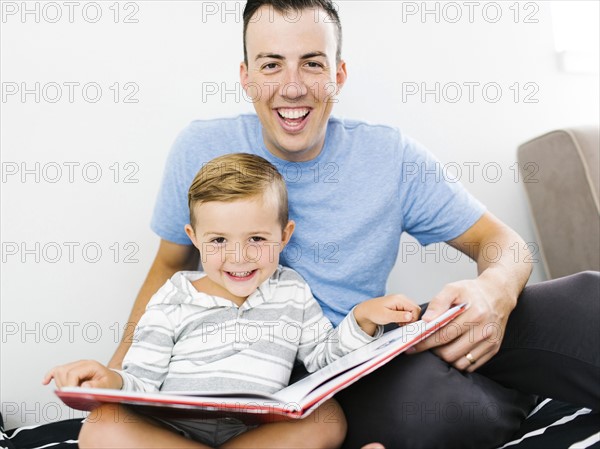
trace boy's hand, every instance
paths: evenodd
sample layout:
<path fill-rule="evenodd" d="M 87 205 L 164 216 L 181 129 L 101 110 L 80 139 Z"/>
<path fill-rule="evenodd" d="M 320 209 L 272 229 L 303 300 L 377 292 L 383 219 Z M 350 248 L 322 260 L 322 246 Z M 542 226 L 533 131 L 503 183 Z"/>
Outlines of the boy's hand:
<path fill-rule="evenodd" d="M 104 388 L 121 389 L 123 384 L 121 376 L 98 362 L 90 360 L 84 360 L 58 366 L 50 370 L 44 377 L 42 384 L 47 386 L 53 378 L 57 388 L 77 386 L 92 388 Z"/>
<path fill-rule="evenodd" d="M 365 301 L 357 305 L 354 310 L 355 319 L 361 328 L 369 335 L 373 335 L 377 329 L 377 325 L 383 325 L 391 323 L 396 323 L 400 326 L 417 320 L 421 311 L 420 307 L 403 295 L 395 294 L 376 298 Z"/>

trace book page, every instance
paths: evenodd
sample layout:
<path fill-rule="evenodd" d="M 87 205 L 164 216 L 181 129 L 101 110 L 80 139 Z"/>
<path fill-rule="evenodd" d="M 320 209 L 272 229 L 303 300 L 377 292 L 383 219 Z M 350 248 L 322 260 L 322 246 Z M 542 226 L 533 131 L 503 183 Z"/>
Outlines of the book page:
<path fill-rule="evenodd" d="M 392 354 L 396 355 L 401 353 L 433 333 L 466 308 L 464 304 L 452 308 L 434 320 L 428 323 L 422 320 L 392 330 L 386 333 L 378 339 L 333 362 L 327 366 L 274 394 L 280 401 L 298 403 L 305 405 L 310 403 L 329 389 L 339 385 L 348 386 L 350 381 L 362 370 L 361 377 L 374 370 Z M 369 365 L 373 368 L 364 368 L 363 365 Z"/>

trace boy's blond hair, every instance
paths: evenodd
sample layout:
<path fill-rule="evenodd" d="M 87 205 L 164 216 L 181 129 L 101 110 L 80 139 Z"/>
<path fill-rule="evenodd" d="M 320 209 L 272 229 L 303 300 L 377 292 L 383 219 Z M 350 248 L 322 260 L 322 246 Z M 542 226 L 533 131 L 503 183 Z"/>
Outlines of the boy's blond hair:
<path fill-rule="evenodd" d="M 283 230 L 288 222 L 288 200 L 285 182 L 275 166 L 265 159 L 256 155 L 244 153 L 234 153 L 218 157 L 205 164 L 196 175 L 188 191 L 188 203 L 190 214 L 190 225 L 195 228 L 194 206 L 198 203 L 217 202 L 228 202 L 262 196 L 270 190 L 274 193 L 278 203 L 278 218 Z"/>

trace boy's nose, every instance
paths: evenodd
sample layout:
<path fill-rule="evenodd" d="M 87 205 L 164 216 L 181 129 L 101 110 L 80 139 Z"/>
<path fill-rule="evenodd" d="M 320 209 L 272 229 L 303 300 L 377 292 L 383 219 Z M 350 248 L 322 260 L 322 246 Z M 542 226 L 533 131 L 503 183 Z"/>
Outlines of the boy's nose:
<path fill-rule="evenodd" d="M 239 263 L 243 261 L 242 255 L 243 251 L 242 250 L 242 246 L 240 242 L 228 242 L 225 246 L 223 255 L 225 260 L 230 263 Z"/>

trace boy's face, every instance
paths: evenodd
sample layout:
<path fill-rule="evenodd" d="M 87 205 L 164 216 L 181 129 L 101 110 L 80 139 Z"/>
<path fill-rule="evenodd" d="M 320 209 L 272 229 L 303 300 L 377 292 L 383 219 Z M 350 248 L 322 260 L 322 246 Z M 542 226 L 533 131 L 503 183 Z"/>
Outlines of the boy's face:
<path fill-rule="evenodd" d="M 228 202 L 217 202 L 199 203 L 194 206 L 195 226 L 186 225 L 186 232 L 199 251 L 203 268 L 216 290 L 223 297 L 241 303 L 274 273 L 279 263 L 280 253 L 291 237 L 295 225 L 291 220 L 283 230 L 278 219 L 278 204 L 274 193 L 270 192 L 258 197 Z"/>
<path fill-rule="evenodd" d="M 283 15 L 268 6 L 262 6 L 255 14 L 248 25 L 246 32 L 247 65 L 242 63 L 240 69 L 240 78 L 248 96 L 252 98 L 256 112 L 263 126 L 263 139 L 268 150 L 281 159 L 298 162 L 314 159 L 321 152 L 324 142 L 327 124 L 335 99 L 335 95 L 346 80 L 345 62 L 336 63 L 337 40 L 335 24 L 330 22 L 322 9 L 308 9 Z"/>

